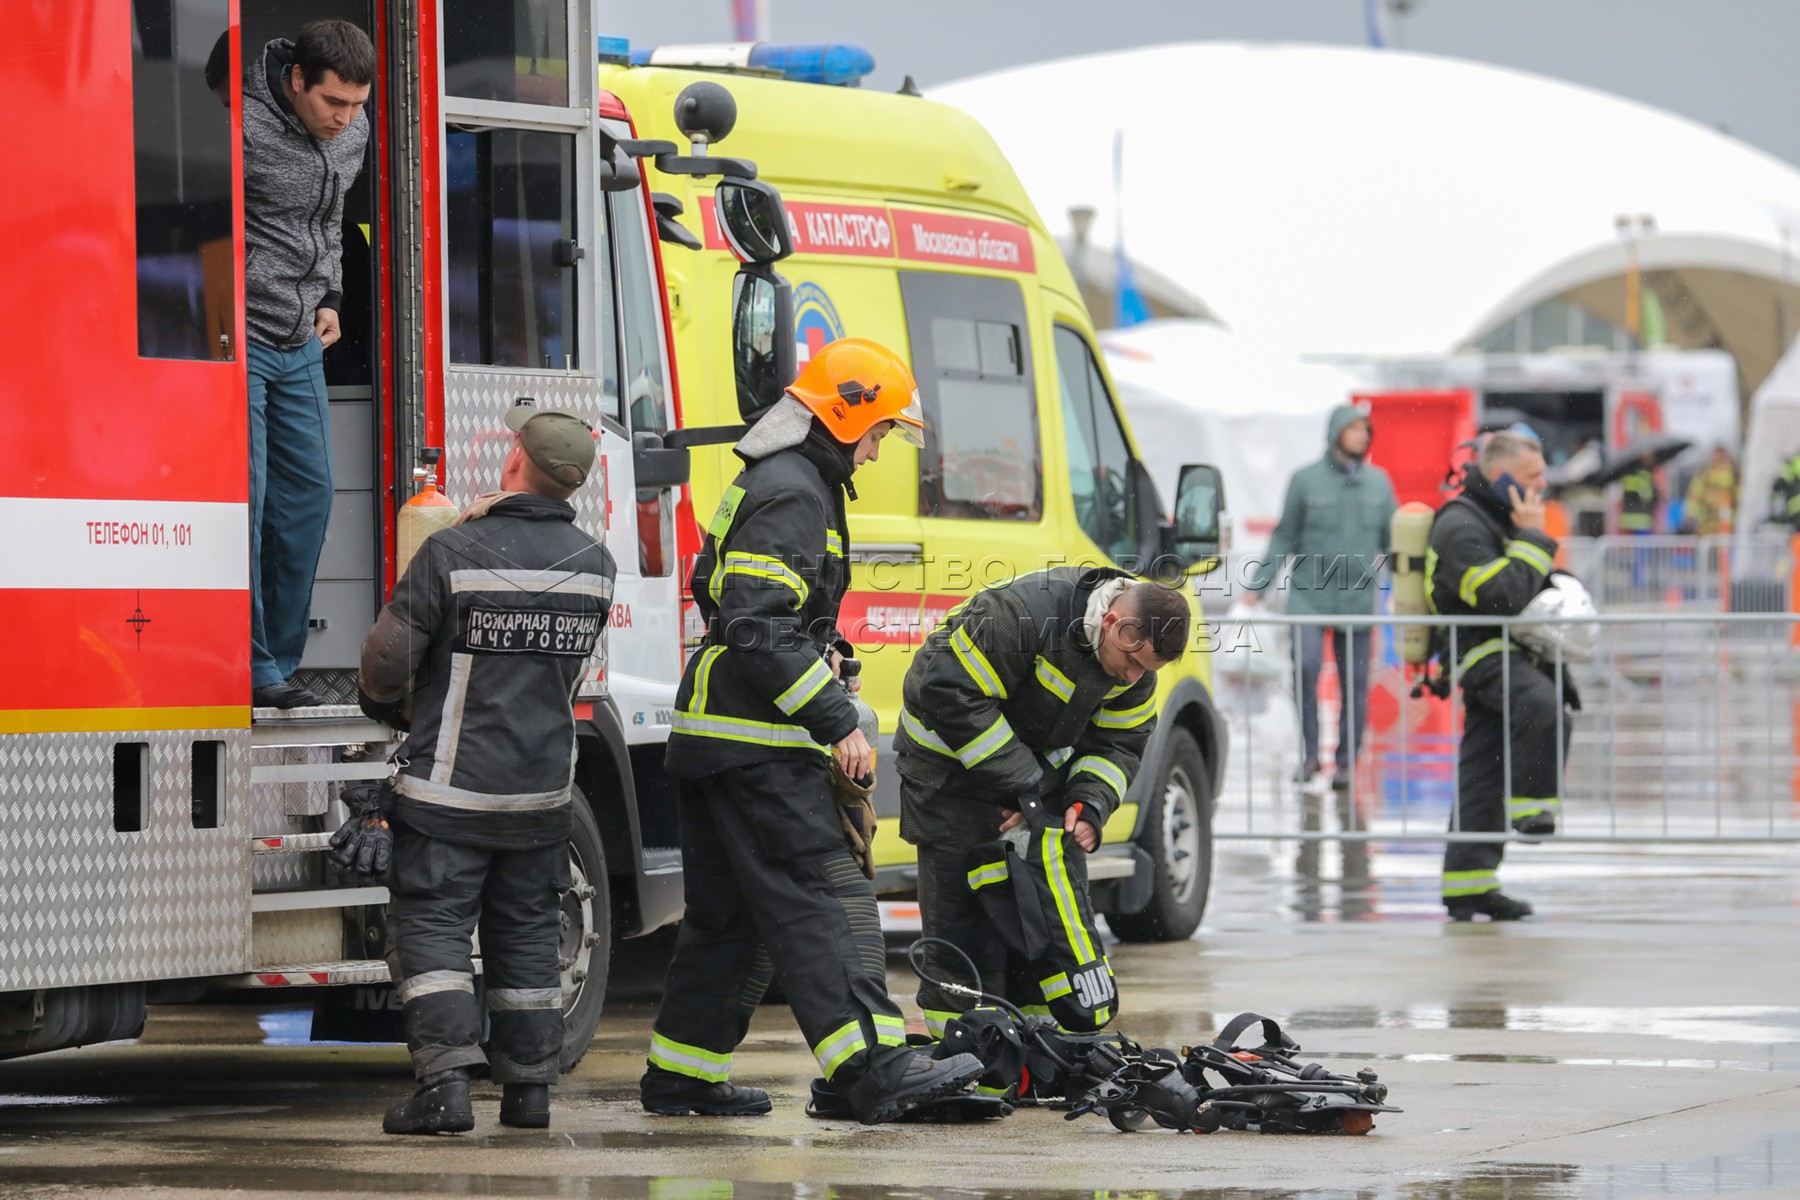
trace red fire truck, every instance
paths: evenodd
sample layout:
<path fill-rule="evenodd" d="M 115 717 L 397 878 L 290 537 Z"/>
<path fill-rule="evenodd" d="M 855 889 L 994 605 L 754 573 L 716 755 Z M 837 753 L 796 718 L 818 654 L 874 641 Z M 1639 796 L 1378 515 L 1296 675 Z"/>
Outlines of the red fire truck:
<path fill-rule="evenodd" d="M 679 918 L 681 889 L 672 786 L 659 767 L 682 663 L 678 572 L 697 541 L 686 499 L 684 453 L 662 442 L 681 422 L 658 234 L 677 240 L 674 202 L 646 194 L 639 160 L 691 174 L 729 174 L 732 161 L 701 157 L 733 117 L 722 88 L 688 115 L 694 150 L 635 141 L 626 109 L 594 83 L 595 4 L 577 0 L 8 0 L 0 79 L 13 104 L 0 152 L 15 181 L 0 217 L 7 268 L 0 317 L 7 369 L 0 409 L 0 625 L 10 632 L 0 671 L 0 1057 L 135 1035 L 149 1003 L 190 1001 L 215 988 L 363 984 L 362 1007 L 386 1008 L 382 888 L 341 884 L 320 851 L 341 817 L 334 785 L 383 774 L 389 733 L 353 707 L 358 644 L 396 577 L 396 524 L 417 463 L 439 451 L 447 494 L 459 504 L 494 486 L 510 440 L 502 412 L 521 396 L 582 411 L 600 432 L 600 476 L 578 495 L 579 521 L 611 546 L 620 567 L 610 633 L 580 693 L 577 820 L 562 958 L 571 1063 L 585 1049 L 599 1015 L 612 936 L 646 933 Z M 286 714 L 250 709 L 240 76 L 266 42 L 328 15 L 368 29 L 381 64 L 368 109 L 375 135 L 344 215 L 344 339 L 325 354 L 337 491 L 302 680 L 337 703 Z M 222 34 L 231 48 L 225 97 L 208 90 L 204 66 Z"/>

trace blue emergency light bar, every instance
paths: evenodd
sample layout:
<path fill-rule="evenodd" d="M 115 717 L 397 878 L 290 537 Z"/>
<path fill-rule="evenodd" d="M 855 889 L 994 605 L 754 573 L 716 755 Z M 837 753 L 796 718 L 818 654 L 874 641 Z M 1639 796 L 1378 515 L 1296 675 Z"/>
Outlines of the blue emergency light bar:
<path fill-rule="evenodd" d="M 868 50 L 851 44 L 743 43 L 662 46 L 628 51 L 632 65 L 668 66 L 695 69 L 753 69 L 779 73 L 785 80 L 840 86 L 855 86 L 875 68 L 874 58 Z M 601 39 L 616 44 L 624 39 Z"/>

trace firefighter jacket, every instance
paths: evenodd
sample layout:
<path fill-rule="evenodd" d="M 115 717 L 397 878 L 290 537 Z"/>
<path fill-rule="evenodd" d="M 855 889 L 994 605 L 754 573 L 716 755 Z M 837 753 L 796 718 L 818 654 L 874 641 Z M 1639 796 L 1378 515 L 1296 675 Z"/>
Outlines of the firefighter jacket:
<path fill-rule="evenodd" d="M 575 510 L 566 502 L 528 493 L 508 494 L 482 516 L 434 533 L 419 550 L 363 644 L 358 688 L 378 706 L 397 702 L 411 689 L 412 711 L 409 735 L 396 756 L 402 765 L 394 784 L 398 816 L 410 827 L 442 840 L 507 848 L 529 848 L 568 836 L 576 747 L 573 701 L 610 611 L 616 565 L 604 547 L 574 525 Z"/>
<path fill-rule="evenodd" d="M 709 632 L 703 647 L 691 657 L 680 685 L 666 757 L 667 769 L 677 777 L 693 779 L 764 761 L 823 754 L 857 728 L 857 713 L 848 695 L 834 681 L 826 656 L 841 642 L 835 620 L 848 578 L 844 489 L 852 470 L 849 454 L 814 431 L 798 445 L 752 461 L 725 492 L 708 528 L 689 586 Z"/>
<path fill-rule="evenodd" d="M 1620 481 L 1622 491 L 1620 527 L 1623 531 L 1633 533 L 1650 533 L 1654 530 L 1656 508 L 1659 498 L 1654 473 L 1651 468 L 1641 467 L 1624 476 Z"/>
<path fill-rule="evenodd" d="M 1796 454 L 1783 463 L 1772 489 L 1771 520 L 1777 523 L 1787 524 L 1800 533 L 1800 454 Z"/>
<path fill-rule="evenodd" d="M 1445 504 L 1434 519 L 1426 561 L 1426 596 L 1433 612 L 1444 615 L 1516 616 L 1545 587 L 1557 553 L 1557 541 L 1538 531 L 1513 529 L 1510 508 L 1473 466 L 1469 468 L 1463 492 Z M 1493 653 L 1509 649 L 1500 626 L 1455 627 L 1455 650 L 1463 673 Z"/>
<path fill-rule="evenodd" d="M 1037 788 L 1052 798 L 1045 808 L 1060 812 L 1079 800 L 1085 818 L 1100 828 L 1123 800 L 1156 722 L 1155 673 L 1145 673 L 1135 684 L 1121 685 L 1103 670 L 1083 628 L 1089 598 L 1097 587 L 1127 574 L 1117 570 L 1064 567 L 1035 572 L 979 593 L 953 610 L 926 640 L 905 678 L 900 726 L 894 741 L 906 793 L 928 798 L 943 795 L 992 806 Z M 934 842 L 931 816 L 915 804 L 903 809 L 902 836 L 915 843 Z"/>

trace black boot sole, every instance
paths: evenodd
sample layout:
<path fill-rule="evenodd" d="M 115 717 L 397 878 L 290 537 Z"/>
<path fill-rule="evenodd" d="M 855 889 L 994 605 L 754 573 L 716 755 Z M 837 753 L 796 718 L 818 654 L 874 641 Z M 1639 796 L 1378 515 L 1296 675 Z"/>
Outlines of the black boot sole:
<path fill-rule="evenodd" d="M 432 1114 L 421 1120 L 402 1126 L 390 1117 L 384 1117 L 383 1133 L 399 1135 L 422 1135 L 453 1134 L 471 1131 L 474 1127 L 473 1112 L 453 1112 L 445 1111 Z"/>
<path fill-rule="evenodd" d="M 933 1085 L 910 1092 L 888 1097 L 860 1117 L 861 1124 L 870 1125 L 892 1122 L 907 1112 L 936 1100 L 959 1094 L 972 1082 L 980 1076 L 986 1068 L 978 1063 L 972 1069 L 947 1076 Z"/>
<path fill-rule="evenodd" d="M 508 1127 L 534 1129 L 548 1128 L 550 1124 L 550 1114 L 548 1110 L 509 1114 L 503 1111 L 500 1116 L 500 1123 Z"/>
<path fill-rule="evenodd" d="M 692 1115 L 722 1117 L 768 1115 L 772 1110 L 772 1101 L 766 1100 L 759 1103 L 742 1106 L 723 1107 L 670 1102 L 658 1103 L 645 1100 L 641 1102 L 644 1111 L 652 1115 L 676 1117 Z"/>

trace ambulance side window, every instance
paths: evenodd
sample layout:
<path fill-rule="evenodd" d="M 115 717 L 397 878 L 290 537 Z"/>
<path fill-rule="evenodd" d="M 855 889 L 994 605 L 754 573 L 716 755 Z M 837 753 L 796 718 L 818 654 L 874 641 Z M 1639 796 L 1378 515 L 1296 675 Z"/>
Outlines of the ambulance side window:
<path fill-rule="evenodd" d="M 236 311 L 231 113 L 206 86 L 206 68 L 215 44 L 233 19 L 226 0 L 194 0 L 172 15 L 168 5 L 133 5 L 131 30 L 138 337 L 141 358 L 233 360 Z"/>
<path fill-rule="evenodd" d="M 1036 521 L 1042 518 L 1042 473 L 1027 320 L 1022 291 L 1015 281 L 938 272 L 900 272 L 913 365 L 925 414 L 925 447 L 920 455 L 920 515 L 936 517 Z"/>
<path fill-rule="evenodd" d="M 1084 337 L 1071 327 L 1057 326 L 1055 333 L 1056 360 L 1065 422 L 1072 493 L 1077 519 L 1083 531 L 1115 561 L 1122 561 L 1138 552 L 1138 517 L 1129 446 L 1093 355 Z"/>

